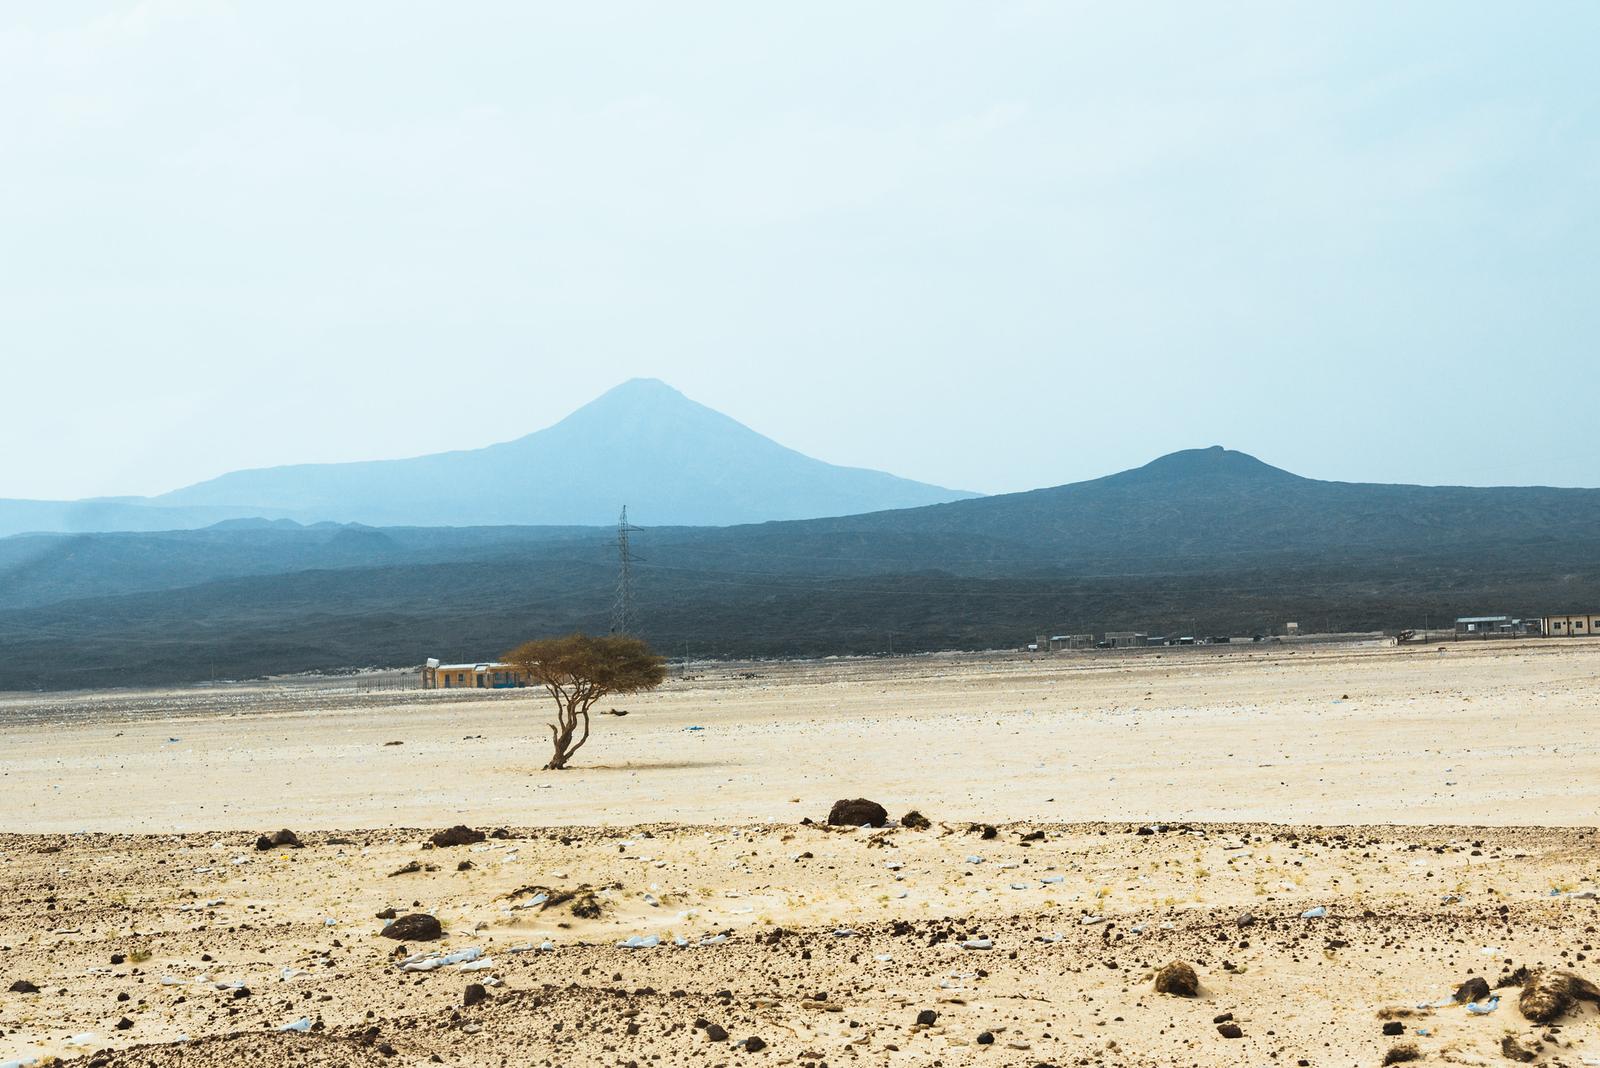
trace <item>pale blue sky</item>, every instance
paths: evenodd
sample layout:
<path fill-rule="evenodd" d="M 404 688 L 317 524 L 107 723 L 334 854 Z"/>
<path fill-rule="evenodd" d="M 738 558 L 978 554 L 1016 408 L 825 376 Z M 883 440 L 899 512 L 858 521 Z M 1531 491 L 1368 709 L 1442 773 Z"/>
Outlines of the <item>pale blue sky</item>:
<path fill-rule="evenodd" d="M 1181 448 L 1222 443 L 1307 475 L 1351 480 L 1600 485 L 1600 148 L 1599 3 L 1343 3 L 405 4 L 150 2 L 8 5 L 0 18 L 0 348 L 6 404 L 0 423 L 0 497 L 157 492 L 241 466 L 407 455 L 509 439 L 547 424 L 626 377 L 655 376 L 805 453 L 949 485 L 993 492 L 1091 478 Z"/>

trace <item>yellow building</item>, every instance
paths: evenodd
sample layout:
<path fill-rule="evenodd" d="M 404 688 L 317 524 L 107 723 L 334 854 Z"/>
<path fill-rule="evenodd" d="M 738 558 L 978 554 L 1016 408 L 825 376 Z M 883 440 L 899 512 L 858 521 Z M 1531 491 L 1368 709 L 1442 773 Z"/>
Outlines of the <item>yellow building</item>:
<path fill-rule="evenodd" d="M 509 664 L 498 662 L 443 664 L 436 658 L 431 658 L 426 661 L 421 673 L 422 687 L 426 689 L 445 688 L 519 688 L 528 685 L 528 679 L 524 672 Z"/>
<path fill-rule="evenodd" d="M 1579 637 L 1600 635 L 1600 614 L 1569 614 L 1544 617 L 1541 620 L 1542 633 L 1548 637 Z"/>

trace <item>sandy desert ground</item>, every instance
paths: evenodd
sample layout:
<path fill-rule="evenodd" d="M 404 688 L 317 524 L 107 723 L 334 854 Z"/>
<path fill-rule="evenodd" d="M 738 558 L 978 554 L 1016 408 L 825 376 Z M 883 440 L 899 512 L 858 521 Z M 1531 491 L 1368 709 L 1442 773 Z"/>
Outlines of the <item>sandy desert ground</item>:
<path fill-rule="evenodd" d="M 1600 1065 L 1600 1012 L 1584 1001 L 1542 1027 L 1523 1018 L 1518 1002 L 1525 972 L 1564 968 L 1593 979 L 1600 874 L 1599 641 L 1405 647 L 1304 645 L 1036 658 L 1008 655 L 696 667 L 602 721 L 574 771 L 543 774 L 542 710 L 531 693 L 467 694 L 383 688 L 394 679 L 299 680 L 178 691 L 0 696 L 0 1064 L 59 1054 L 89 1065 L 200 1064 L 1375 1065 L 1413 1053 L 1423 1063 Z M 834 799 L 860 797 L 930 817 L 929 828 L 831 829 L 819 825 Z M 437 917 L 442 937 L 401 941 L 381 936 L 388 913 Z M 1198 997 L 1155 992 L 1154 973 L 1176 959 L 1194 967 Z M 428 836 L 455 823 L 494 833 L 482 842 L 434 848 Z M 305 847 L 254 848 L 258 833 L 293 828 Z M 1453 992 L 1475 978 L 1495 992 L 1456 1003 Z"/>

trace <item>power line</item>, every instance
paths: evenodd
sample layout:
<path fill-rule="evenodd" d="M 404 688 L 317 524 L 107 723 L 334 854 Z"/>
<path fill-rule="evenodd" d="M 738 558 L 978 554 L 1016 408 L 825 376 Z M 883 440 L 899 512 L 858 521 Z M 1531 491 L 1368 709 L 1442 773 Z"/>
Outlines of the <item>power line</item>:
<path fill-rule="evenodd" d="M 618 550 L 619 568 L 618 579 L 612 613 L 611 633 L 621 635 L 638 629 L 638 617 L 635 601 L 633 566 L 640 558 L 633 554 L 630 544 L 630 533 L 640 530 L 628 522 L 627 505 L 623 505 L 618 524 L 616 545 Z"/>

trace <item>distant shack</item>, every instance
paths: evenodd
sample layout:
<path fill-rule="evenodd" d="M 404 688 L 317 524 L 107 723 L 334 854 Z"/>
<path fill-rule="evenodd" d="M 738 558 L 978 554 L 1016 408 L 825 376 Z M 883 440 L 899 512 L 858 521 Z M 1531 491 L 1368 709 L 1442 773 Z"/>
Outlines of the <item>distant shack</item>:
<path fill-rule="evenodd" d="M 443 664 L 436 658 L 429 658 L 421 670 L 421 684 L 424 689 L 457 688 L 499 689 L 526 687 L 529 681 L 525 673 L 509 664 L 498 662 Z"/>

